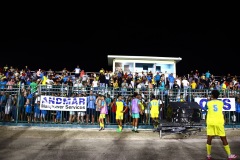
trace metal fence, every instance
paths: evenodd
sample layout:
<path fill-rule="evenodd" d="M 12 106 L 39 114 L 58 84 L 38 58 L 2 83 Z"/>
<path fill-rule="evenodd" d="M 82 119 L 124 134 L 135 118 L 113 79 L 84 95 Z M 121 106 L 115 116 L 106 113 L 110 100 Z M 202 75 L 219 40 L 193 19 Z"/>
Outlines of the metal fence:
<path fill-rule="evenodd" d="M 108 96 L 113 100 L 116 96 L 121 94 L 126 100 L 133 95 L 134 91 L 140 93 L 142 96 L 143 109 L 144 113 L 140 116 L 139 123 L 141 125 L 153 125 L 149 113 L 150 113 L 148 103 L 150 101 L 151 95 L 155 95 L 159 99 L 161 99 L 163 103 L 159 118 L 163 122 L 167 125 L 171 125 L 178 122 L 174 121 L 173 113 L 170 111 L 171 107 L 169 102 L 177 102 L 182 96 L 185 101 L 189 102 L 193 102 L 195 97 L 202 98 L 208 98 L 211 93 L 211 89 L 198 89 L 194 90 L 188 89 L 181 89 L 173 90 L 169 89 L 161 90 L 157 88 L 152 89 L 130 88 L 124 88 L 98 87 L 94 88 L 90 87 L 73 87 L 65 85 L 56 86 L 54 85 L 38 85 L 35 92 L 31 94 L 31 86 L 14 86 L 10 89 L 1 87 L 0 92 L 5 94 L 11 97 L 13 101 L 10 105 L 9 110 L 9 114 L 5 114 L 6 112 L 6 103 L 1 103 L 0 113 L 0 121 L 4 122 L 8 121 L 14 123 L 54 123 L 67 124 L 69 123 L 74 124 L 85 125 L 98 124 L 99 111 L 93 113 L 83 112 L 77 112 L 71 113 L 68 111 L 46 111 L 45 116 L 42 116 L 42 111 L 36 115 L 34 107 L 38 100 L 41 95 L 54 95 L 67 97 L 70 96 L 88 96 L 91 90 L 96 94 Z M 224 111 L 225 119 L 227 124 L 239 124 L 240 120 L 239 114 L 234 111 Z M 105 123 L 111 125 L 116 124 L 115 115 L 115 110 L 109 104 L 108 109 L 108 114 L 105 119 Z M 231 98 L 239 98 L 239 90 L 221 90 L 220 97 Z M 131 124 L 131 116 L 128 110 L 124 115 L 123 124 L 127 125 Z M 27 115 L 26 110 L 26 104 L 27 99 L 32 107 L 30 115 Z M 204 112 L 201 111 L 199 116 L 201 121 L 196 123 L 205 123 Z M 186 123 L 192 123 L 190 119 Z M 22 100 L 21 97 L 25 97 Z M 8 116 L 6 119 L 6 115 Z M 26 118 L 30 117 L 30 119 Z"/>

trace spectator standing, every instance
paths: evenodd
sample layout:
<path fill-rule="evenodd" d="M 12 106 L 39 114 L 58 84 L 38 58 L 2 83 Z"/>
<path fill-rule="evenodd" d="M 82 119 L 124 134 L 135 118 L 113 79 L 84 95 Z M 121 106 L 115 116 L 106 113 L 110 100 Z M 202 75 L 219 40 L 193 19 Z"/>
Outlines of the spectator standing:
<path fill-rule="evenodd" d="M 109 72 L 107 71 L 109 70 L 106 70 L 105 75 L 105 86 L 108 87 L 109 87 L 110 76 L 111 76 Z"/>
<path fill-rule="evenodd" d="M 113 98 L 113 100 L 110 105 L 111 107 L 111 121 L 112 123 L 116 123 L 116 98 Z"/>
<path fill-rule="evenodd" d="M 37 81 L 36 79 L 30 79 L 30 88 L 31 94 L 32 94 L 36 93 L 37 89 L 38 86 Z"/>
<path fill-rule="evenodd" d="M 187 90 L 189 87 L 189 81 L 185 78 L 187 77 L 183 77 L 182 83 L 184 91 L 184 97 L 188 96 L 187 95 Z"/>
<path fill-rule="evenodd" d="M 99 82 L 101 91 L 102 90 L 104 90 L 106 81 L 106 78 L 104 72 L 101 72 L 99 76 Z"/>
<path fill-rule="evenodd" d="M 108 113 L 106 116 L 106 120 L 105 118 L 106 121 L 106 124 L 110 124 L 110 118 L 111 108 L 111 104 L 112 100 L 109 93 L 108 95 L 107 93 L 107 96 L 105 100 L 107 105 Z"/>
<path fill-rule="evenodd" d="M 240 121 L 240 99 L 238 96 L 235 106 L 236 104 L 236 112 L 235 110 L 236 114 L 235 112 L 236 116 L 236 122 L 239 123 Z"/>
<path fill-rule="evenodd" d="M 74 70 L 76 80 L 77 79 L 79 78 L 81 70 L 78 64 L 77 66 Z"/>
<path fill-rule="evenodd" d="M 180 94 L 180 87 L 177 82 L 176 80 L 173 85 L 173 94 L 176 101 L 177 98 Z"/>
<path fill-rule="evenodd" d="M 156 84 L 157 89 L 158 88 L 160 83 L 161 77 L 158 71 L 157 73 L 154 77 L 154 80 Z"/>
<path fill-rule="evenodd" d="M 205 76 L 206 78 L 210 78 L 211 74 L 209 70 L 205 73 Z"/>
<path fill-rule="evenodd" d="M 7 100 L 7 96 L 5 92 L 3 91 L 1 91 L 0 102 L 0 108 L 1 106 L 0 110 L 1 110 L 0 116 L 0 120 L 4 120 L 5 118 L 5 108 Z"/>
<path fill-rule="evenodd" d="M 86 120 L 86 124 L 88 124 L 90 120 L 91 117 L 91 123 L 94 124 L 94 120 L 96 112 L 95 104 L 96 98 L 96 97 L 93 93 L 93 91 L 90 91 L 89 96 L 87 96 L 87 105 Z"/>

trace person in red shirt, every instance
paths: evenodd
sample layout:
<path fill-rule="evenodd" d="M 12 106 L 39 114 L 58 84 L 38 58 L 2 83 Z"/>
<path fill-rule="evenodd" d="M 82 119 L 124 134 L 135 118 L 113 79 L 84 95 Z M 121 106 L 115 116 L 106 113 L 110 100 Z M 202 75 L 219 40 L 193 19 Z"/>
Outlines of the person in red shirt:
<path fill-rule="evenodd" d="M 110 107 L 111 105 L 111 116 L 110 119 L 111 117 L 111 122 L 114 123 L 116 123 L 116 98 L 114 98 L 113 101 L 112 100 Z"/>

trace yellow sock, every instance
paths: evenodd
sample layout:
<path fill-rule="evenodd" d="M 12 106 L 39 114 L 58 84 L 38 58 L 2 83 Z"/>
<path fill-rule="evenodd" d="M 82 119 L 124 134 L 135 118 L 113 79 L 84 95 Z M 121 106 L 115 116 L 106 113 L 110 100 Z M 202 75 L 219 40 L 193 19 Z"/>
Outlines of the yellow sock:
<path fill-rule="evenodd" d="M 224 148 L 227 154 L 227 155 L 231 155 L 230 146 L 229 145 L 225 145 Z"/>
<path fill-rule="evenodd" d="M 102 127 L 102 123 L 100 121 L 100 127 Z"/>
<path fill-rule="evenodd" d="M 208 144 L 206 144 L 207 151 L 207 155 L 211 155 L 211 148 L 212 146 Z"/>
<path fill-rule="evenodd" d="M 122 130 L 122 126 L 120 126 L 120 130 Z"/>

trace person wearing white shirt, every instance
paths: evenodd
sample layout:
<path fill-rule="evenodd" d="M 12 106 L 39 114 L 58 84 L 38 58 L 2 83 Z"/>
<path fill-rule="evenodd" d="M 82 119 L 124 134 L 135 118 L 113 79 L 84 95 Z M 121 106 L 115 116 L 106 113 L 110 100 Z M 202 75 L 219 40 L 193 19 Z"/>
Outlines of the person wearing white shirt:
<path fill-rule="evenodd" d="M 74 70 L 75 74 L 75 78 L 79 79 L 77 78 L 79 78 L 81 69 L 80 68 L 78 64 L 77 66 Z"/>
<path fill-rule="evenodd" d="M 98 85 L 99 83 L 96 79 L 95 77 L 92 83 L 92 85 L 94 92 L 95 93 L 96 93 L 98 89 Z"/>
<path fill-rule="evenodd" d="M 187 90 L 189 87 L 189 82 L 186 78 L 185 76 L 182 81 L 182 83 L 184 91 L 184 96 L 188 95 L 187 94 Z"/>

